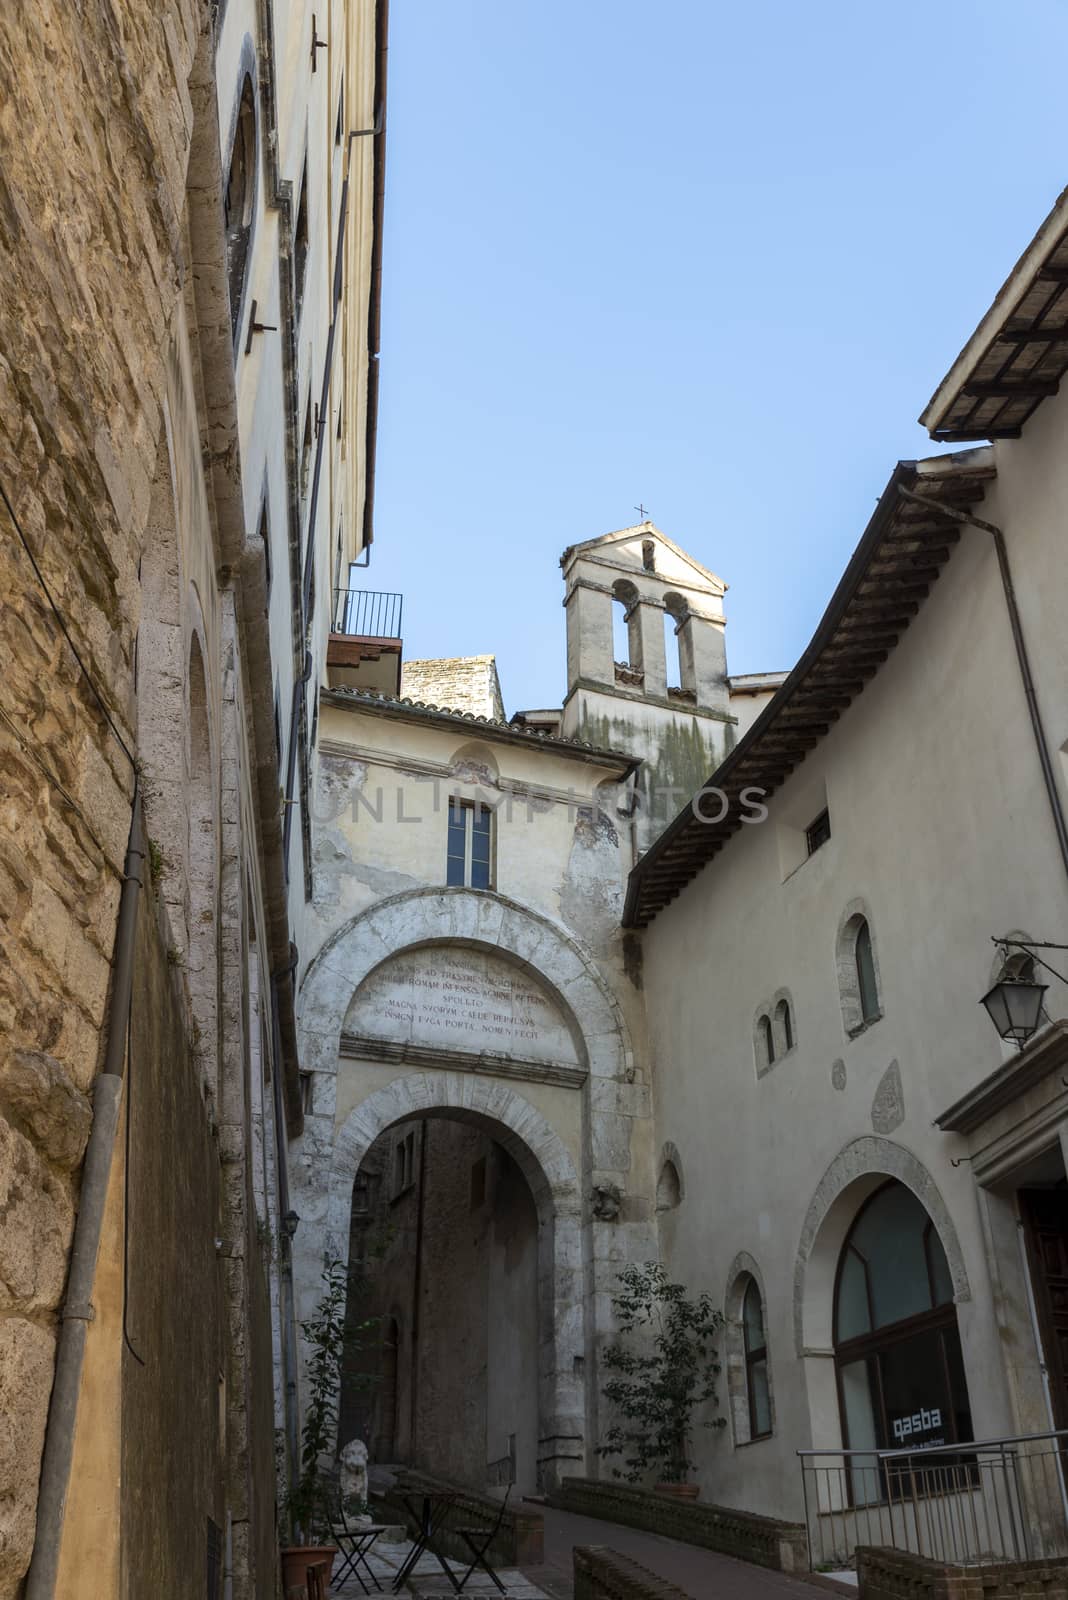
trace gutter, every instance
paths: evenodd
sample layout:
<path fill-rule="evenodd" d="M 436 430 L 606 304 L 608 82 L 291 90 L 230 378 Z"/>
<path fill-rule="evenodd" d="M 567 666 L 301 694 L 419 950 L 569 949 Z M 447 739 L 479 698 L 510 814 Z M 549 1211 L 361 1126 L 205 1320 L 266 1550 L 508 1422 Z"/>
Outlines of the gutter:
<path fill-rule="evenodd" d="M 60 1319 L 54 1379 L 50 1399 L 39 1486 L 34 1547 L 25 1587 L 25 1600 L 53 1600 L 57 1581 L 88 1326 L 94 1315 L 92 1294 L 120 1116 L 133 984 L 137 915 L 142 881 L 140 874 L 145 857 L 139 778 L 135 777 L 130 828 L 125 859 L 115 940 L 107 1049 L 104 1064 L 93 1086 L 93 1120 L 84 1160 L 67 1283 Z"/>

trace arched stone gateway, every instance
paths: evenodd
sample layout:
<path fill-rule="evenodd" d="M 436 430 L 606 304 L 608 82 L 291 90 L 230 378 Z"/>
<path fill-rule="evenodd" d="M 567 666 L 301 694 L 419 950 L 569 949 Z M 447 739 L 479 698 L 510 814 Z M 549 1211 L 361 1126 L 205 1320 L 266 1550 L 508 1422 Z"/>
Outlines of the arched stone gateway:
<path fill-rule="evenodd" d="M 300 1021 L 303 1063 L 313 1074 L 305 1130 L 294 1164 L 294 1203 L 302 1220 L 294 1249 L 299 1315 L 306 1318 L 316 1300 L 324 1258 L 347 1254 L 353 1182 L 374 1141 L 392 1126 L 425 1118 L 446 1118 L 476 1124 L 511 1155 L 528 1183 L 538 1217 L 539 1474 L 543 1484 L 588 1468 L 597 1434 L 595 1358 L 620 1257 L 619 1222 L 597 1219 L 589 1200 L 598 1185 L 613 1184 L 642 1201 L 627 1222 L 627 1256 L 654 1256 L 651 1175 L 631 1172 L 630 1128 L 648 1093 L 638 1084 L 619 1006 L 592 959 L 561 926 L 494 893 L 460 888 L 409 891 L 379 902 L 338 930 L 312 961 L 302 987 Z"/>
<path fill-rule="evenodd" d="M 426 1071 L 399 1078 L 361 1102 L 346 1119 L 338 1133 L 331 1170 L 325 1232 L 325 1251 L 333 1256 L 346 1254 L 353 1181 L 362 1161 L 379 1135 L 395 1124 L 425 1117 L 444 1117 L 480 1126 L 510 1153 L 527 1180 L 538 1214 L 539 1385 L 539 1462 L 543 1481 L 563 1464 L 581 1462 L 585 1434 L 583 1260 L 580 1193 L 575 1168 L 563 1144 L 539 1113 L 509 1085 L 473 1076 Z"/>

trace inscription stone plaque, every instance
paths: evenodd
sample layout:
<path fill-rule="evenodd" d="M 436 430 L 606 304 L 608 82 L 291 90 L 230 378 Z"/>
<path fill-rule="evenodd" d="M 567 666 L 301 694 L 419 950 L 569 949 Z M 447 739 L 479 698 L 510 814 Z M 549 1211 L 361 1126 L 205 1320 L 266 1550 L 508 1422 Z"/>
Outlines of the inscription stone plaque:
<path fill-rule="evenodd" d="M 562 1010 L 550 993 L 529 974 L 500 957 L 471 949 L 429 947 L 393 956 L 366 978 L 352 999 L 344 1026 L 350 1034 L 476 1054 L 484 1052 L 558 1065 L 579 1066 L 579 1060 Z"/>

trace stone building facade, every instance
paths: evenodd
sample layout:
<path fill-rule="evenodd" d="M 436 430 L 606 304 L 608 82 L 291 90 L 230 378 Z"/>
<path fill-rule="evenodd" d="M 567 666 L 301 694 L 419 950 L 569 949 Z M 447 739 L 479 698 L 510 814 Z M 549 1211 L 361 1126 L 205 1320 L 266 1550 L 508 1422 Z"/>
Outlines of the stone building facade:
<path fill-rule="evenodd" d="M 4 611 L 2 931 L 0 1110 L 0 1387 L 5 1423 L 0 1462 L 0 1595 L 72 1595 L 133 1593 L 201 1594 L 273 1594 L 276 1566 L 276 1440 L 295 1433 L 295 1345 L 286 1289 L 285 1134 L 300 1129 L 291 950 L 304 916 L 314 727 L 306 684 L 325 655 L 334 586 L 369 534 L 368 445 L 373 442 L 386 8 L 361 0 L 320 10 L 255 0 L 12 9 L 0 19 L 0 470 Z"/>
<path fill-rule="evenodd" d="M 306 1078 L 304 1131 L 293 1156 L 298 1301 L 306 1316 L 315 1303 L 324 1259 L 349 1256 L 363 1285 L 358 1314 L 380 1318 L 382 1390 L 347 1396 L 341 1430 L 367 1430 L 375 1447 L 476 1483 L 516 1482 L 526 1492 L 593 1467 L 601 1434 L 599 1352 L 612 1327 L 611 1299 L 621 1263 L 657 1253 L 657 1174 L 640 942 L 621 928 L 624 884 L 664 807 L 730 748 L 735 722 L 723 648 L 722 586 L 649 523 L 577 545 L 564 556 L 569 622 L 569 697 L 563 708 L 505 716 L 492 657 L 408 663 L 391 691 L 361 687 L 361 672 L 339 647 L 320 699 L 314 888 L 300 989 L 300 1054 Z M 613 586 L 645 596 L 630 607 L 636 666 L 612 666 Z M 683 681 L 668 695 L 664 618 L 677 605 Z"/>

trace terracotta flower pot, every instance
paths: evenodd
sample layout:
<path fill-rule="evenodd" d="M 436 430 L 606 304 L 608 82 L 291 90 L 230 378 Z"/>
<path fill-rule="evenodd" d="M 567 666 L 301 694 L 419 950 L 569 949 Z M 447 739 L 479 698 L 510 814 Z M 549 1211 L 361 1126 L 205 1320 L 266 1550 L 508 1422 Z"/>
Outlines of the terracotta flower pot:
<path fill-rule="evenodd" d="M 337 1553 L 337 1547 L 321 1545 L 303 1545 L 292 1547 L 283 1547 L 280 1553 L 283 1573 L 283 1593 L 287 1594 L 291 1588 L 299 1589 L 306 1587 L 306 1574 L 309 1567 L 325 1561 L 329 1563 L 328 1582 L 332 1571 L 334 1559 Z"/>
<path fill-rule="evenodd" d="M 698 1498 L 700 1489 L 698 1484 L 687 1482 L 680 1483 L 664 1482 L 658 1482 L 654 1487 L 654 1491 L 657 1495 L 683 1502 L 693 1502 Z"/>

